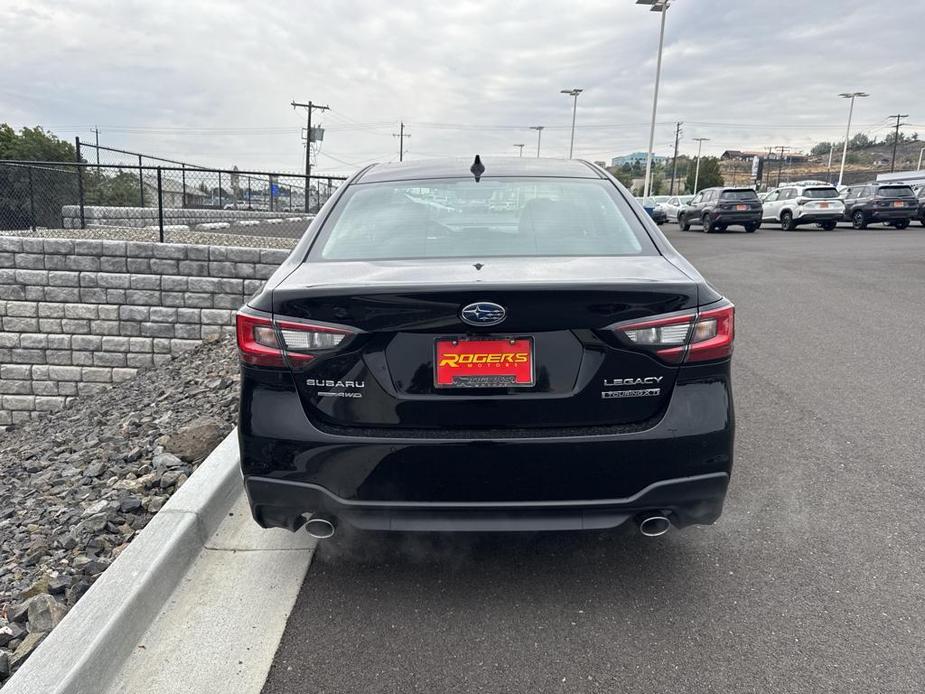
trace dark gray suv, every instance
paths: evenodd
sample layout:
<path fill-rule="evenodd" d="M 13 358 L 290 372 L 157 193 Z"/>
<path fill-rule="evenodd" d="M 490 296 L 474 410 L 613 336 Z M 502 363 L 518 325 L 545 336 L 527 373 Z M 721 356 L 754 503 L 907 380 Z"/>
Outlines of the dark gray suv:
<path fill-rule="evenodd" d="M 717 187 L 706 189 L 697 194 L 690 203 L 681 208 L 678 214 L 678 223 L 683 231 L 688 231 L 692 225 L 700 225 L 705 232 L 724 231 L 730 225 L 742 225 L 746 232 L 753 232 L 760 227 L 762 218 L 762 205 L 754 189 L 747 188 Z"/>
<path fill-rule="evenodd" d="M 917 214 L 919 203 L 911 187 L 907 184 L 875 182 L 862 185 L 849 186 L 845 194 L 845 219 L 852 222 L 855 229 L 864 229 L 871 223 L 884 223 L 901 230 L 909 226 L 910 222 Z"/>

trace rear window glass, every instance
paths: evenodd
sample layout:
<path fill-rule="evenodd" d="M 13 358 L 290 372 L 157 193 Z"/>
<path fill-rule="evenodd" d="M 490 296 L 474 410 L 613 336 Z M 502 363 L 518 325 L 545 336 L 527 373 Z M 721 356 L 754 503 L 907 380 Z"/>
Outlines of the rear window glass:
<path fill-rule="evenodd" d="M 802 197 L 818 199 L 831 199 L 838 198 L 839 196 L 837 189 L 833 187 L 831 188 L 810 188 L 803 191 Z"/>
<path fill-rule="evenodd" d="M 658 252 L 627 203 L 609 182 L 595 179 L 507 178 L 474 180 L 469 178 L 387 182 L 352 185 L 339 201 L 312 248 L 312 257 L 328 260 L 382 260 L 387 259 L 511 256 L 563 256 L 652 255 Z"/>
<path fill-rule="evenodd" d="M 910 186 L 891 186 L 887 187 L 881 187 L 878 191 L 877 195 L 881 197 L 914 197 L 914 192 Z"/>
<path fill-rule="evenodd" d="M 723 191 L 720 197 L 723 200 L 757 200 L 758 198 L 757 193 L 753 190 L 734 190 L 730 191 Z"/>

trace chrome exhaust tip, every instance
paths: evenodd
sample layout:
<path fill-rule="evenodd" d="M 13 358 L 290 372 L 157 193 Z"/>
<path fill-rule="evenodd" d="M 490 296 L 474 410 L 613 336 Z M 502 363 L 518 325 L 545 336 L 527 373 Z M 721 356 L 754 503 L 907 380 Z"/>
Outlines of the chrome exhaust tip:
<path fill-rule="evenodd" d="M 310 536 L 316 539 L 330 539 L 335 533 L 335 518 L 324 515 L 315 515 L 308 520 L 305 525 L 306 530 Z"/>
<path fill-rule="evenodd" d="M 665 516 L 652 514 L 644 517 L 638 523 L 641 534 L 647 537 L 657 537 L 663 535 L 669 531 L 671 527 L 671 521 Z"/>

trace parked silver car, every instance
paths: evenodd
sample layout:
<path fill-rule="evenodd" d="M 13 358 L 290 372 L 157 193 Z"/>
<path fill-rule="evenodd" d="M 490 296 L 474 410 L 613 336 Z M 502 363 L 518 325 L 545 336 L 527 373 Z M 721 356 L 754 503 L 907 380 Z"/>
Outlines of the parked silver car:
<path fill-rule="evenodd" d="M 693 199 L 693 195 L 670 196 L 666 202 L 662 203 L 662 206 L 666 213 L 668 221 L 677 223 L 679 210 Z"/>

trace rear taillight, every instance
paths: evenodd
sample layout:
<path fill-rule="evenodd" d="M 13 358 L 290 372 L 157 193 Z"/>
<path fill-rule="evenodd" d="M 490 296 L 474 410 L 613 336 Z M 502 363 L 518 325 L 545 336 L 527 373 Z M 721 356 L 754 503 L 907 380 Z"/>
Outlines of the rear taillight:
<path fill-rule="evenodd" d="M 727 302 L 718 308 L 697 312 L 688 312 L 634 322 L 615 325 L 611 328 L 622 341 L 630 346 L 652 352 L 661 359 L 669 363 L 692 363 L 726 358 L 732 354 L 734 338 L 734 306 Z"/>
<path fill-rule="evenodd" d="M 239 312 L 236 315 L 236 330 L 238 350 L 240 360 L 250 365 L 285 367 L 285 359 L 279 343 L 278 335 L 270 319 Z"/>
<path fill-rule="evenodd" d="M 321 354 L 337 348 L 352 334 L 350 331 L 334 327 L 287 321 L 273 321 L 268 317 L 241 311 L 236 314 L 236 328 L 238 349 L 240 358 L 243 362 L 253 365 L 279 367 L 288 365 L 296 366 L 305 364 Z"/>

